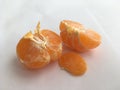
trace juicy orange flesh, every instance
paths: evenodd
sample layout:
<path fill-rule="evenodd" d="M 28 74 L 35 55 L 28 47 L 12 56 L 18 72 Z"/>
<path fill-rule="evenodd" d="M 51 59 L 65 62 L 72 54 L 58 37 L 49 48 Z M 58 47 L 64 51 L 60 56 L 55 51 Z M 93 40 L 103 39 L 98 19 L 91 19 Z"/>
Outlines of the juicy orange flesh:
<path fill-rule="evenodd" d="M 40 45 L 38 45 L 33 41 L 30 39 L 28 39 L 22 38 L 19 42 L 17 46 L 17 53 L 20 60 L 23 64 L 29 68 L 32 68 L 30 69 L 35 68 L 39 68 L 44 66 L 48 64 L 50 62 L 49 58 L 50 60 L 50 57 L 48 53 L 49 52 L 47 52 L 43 49 L 41 48 L 40 50 L 39 46 Z"/>
<path fill-rule="evenodd" d="M 68 47 L 72 47 L 69 41 L 71 39 L 68 39 L 68 35 L 66 31 L 64 31 L 60 33 L 60 35 L 62 39 L 62 40 Z M 67 36 L 66 37 L 66 35 L 67 35 Z"/>
<path fill-rule="evenodd" d="M 95 32 L 96 31 L 90 30 L 86 30 L 86 32 L 85 33 L 81 33 L 79 38 L 80 38 L 81 43 L 85 46 L 83 47 L 89 48 L 87 49 L 92 49 L 96 47 L 101 43 L 101 39 L 100 35 Z"/>
<path fill-rule="evenodd" d="M 86 64 L 84 60 L 79 54 L 73 52 L 69 52 L 64 54 L 63 54 L 60 59 L 59 62 L 60 67 L 64 68 L 66 70 L 72 74 L 75 75 L 81 75 L 85 73 L 87 69 L 87 68 Z"/>
<path fill-rule="evenodd" d="M 47 38 L 48 41 L 52 44 L 54 45 L 52 46 L 56 46 L 60 44 L 61 42 L 61 40 L 59 36 L 55 33 L 49 30 L 42 30 L 41 32 L 43 36 Z"/>
<path fill-rule="evenodd" d="M 41 32 L 44 37 L 46 37 L 49 43 L 45 46 L 47 46 L 47 49 L 51 57 L 51 61 L 54 61 L 59 59 L 61 55 L 62 51 L 62 42 L 60 37 L 55 33 L 49 30 L 42 30 Z"/>
<path fill-rule="evenodd" d="M 101 39 L 101 36 L 99 34 L 92 30 L 86 30 L 86 34 L 89 36 L 91 36 L 89 37 L 98 41 L 102 40 Z"/>
<path fill-rule="evenodd" d="M 74 47 L 76 51 L 84 52 L 88 50 L 84 48 L 81 44 L 81 42 L 80 42 L 78 37 L 76 37 L 75 36 L 74 41 L 75 46 Z"/>
<path fill-rule="evenodd" d="M 35 47 L 32 46 L 33 43 L 32 40 L 28 39 L 21 39 L 17 47 L 17 52 L 20 52 L 18 53 L 21 59 L 29 62 L 30 60 L 31 58 L 32 60 L 32 56 L 35 56 L 35 58 L 38 53 L 39 55 L 39 50 Z M 27 55 L 27 56 L 24 55 L 28 54 Z"/>

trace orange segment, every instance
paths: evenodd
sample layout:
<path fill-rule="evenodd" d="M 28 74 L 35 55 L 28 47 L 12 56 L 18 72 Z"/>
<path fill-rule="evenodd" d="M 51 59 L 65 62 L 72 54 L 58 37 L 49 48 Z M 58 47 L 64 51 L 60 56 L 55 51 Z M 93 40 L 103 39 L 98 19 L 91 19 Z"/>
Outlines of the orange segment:
<path fill-rule="evenodd" d="M 65 42 L 65 44 L 69 42 L 68 41 L 67 38 L 68 40 L 67 36 L 66 38 L 67 32 L 63 31 L 64 32 L 60 32 L 60 35 L 63 42 Z M 68 43 L 67 45 L 69 45 Z"/>
<path fill-rule="evenodd" d="M 63 68 L 69 72 L 74 75 L 81 75 L 85 73 L 87 69 L 87 66 L 83 58 L 78 54 L 74 52 L 69 52 L 64 54 L 63 54 L 60 59 L 59 62 L 60 67 Z"/>
<path fill-rule="evenodd" d="M 78 35 L 75 35 L 74 40 L 74 45 L 75 43 L 74 48 L 74 49 L 79 52 L 84 52 L 88 50 L 82 46 L 80 41 Z"/>
<path fill-rule="evenodd" d="M 80 44 L 79 37 L 78 37 L 80 32 L 83 31 L 84 31 L 84 29 L 83 25 L 77 22 L 72 21 L 68 20 L 63 20 L 62 22 L 61 20 L 60 27 L 60 31 L 61 29 L 60 35 L 62 39 L 62 40 L 65 44 L 66 45 L 73 49 L 77 51 L 82 52 L 86 51 L 86 49 Z"/>
<path fill-rule="evenodd" d="M 62 42 L 60 36 L 59 36 L 55 33 L 53 31 L 47 30 L 42 30 L 41 33 L 47 40 L 48 43 L 46 44 L 47 48 L 48 51 L 51 57 L 51 61 L 54 61 L 59 59 L 61 55 L 62 51 Z"/>
<path fill-rule="evenodd" d="M 81 32 L 79 36 L 80 37 L 80 41 L 84 47 L 89 48 L 87 49 L 92 49 L 97 47 L 101 42 L 101 36 L 96 32 L 92 30 L 86 30 L 86 32 Z"/>
<path fill-rule="evenodd" d="M 72 39 L 72 35 L 68 36 L 70 35 L 65 31 L 64 31 L 60 33 L 63 43 L 64 41 L 65 43 L 67 46 L 72 48 L 72 43 L 73 43 Z M 66 44 L 66 43 L 67 43 L 68 44 Z"/>

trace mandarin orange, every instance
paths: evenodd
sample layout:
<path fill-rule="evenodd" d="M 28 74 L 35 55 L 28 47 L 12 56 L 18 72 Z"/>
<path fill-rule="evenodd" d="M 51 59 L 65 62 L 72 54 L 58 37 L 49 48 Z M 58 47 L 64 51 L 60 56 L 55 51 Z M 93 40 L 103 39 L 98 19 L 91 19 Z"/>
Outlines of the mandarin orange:
<path fill-rule="evenodd" d="M 100 45 L 101 41 L 101 36 L 96 32 L 92 30 L 86 29 L 85 29 L 83 25 L 77 22 L 69 20 L 64 20 L 60 22 L 60 26 L 59 26 L 61 33 L 60 31 L 60 35 L 61 37 L 63 42 L 69 47 L 75 50 L 80 52 L 84 52 L 90 49 L 96 48 L 96 47 Z"/>
<path fill-rule="evenodd" d="M 60 58 L 62 51 L 62 42 L 60 37 L 54 32 L 50 30 L 40 30 L 40 24 L 39 22 L 36 28 L 34 33 L 30 32 L 29 32 L 21 38 L 21 39 L 18 43 L 16 49 L 17 55 L 21 62 L 27 67 L 31 69 L 35 69 L 44 67 L 45 66 L 51 62 L 54 61 L 58 60 Z"/>

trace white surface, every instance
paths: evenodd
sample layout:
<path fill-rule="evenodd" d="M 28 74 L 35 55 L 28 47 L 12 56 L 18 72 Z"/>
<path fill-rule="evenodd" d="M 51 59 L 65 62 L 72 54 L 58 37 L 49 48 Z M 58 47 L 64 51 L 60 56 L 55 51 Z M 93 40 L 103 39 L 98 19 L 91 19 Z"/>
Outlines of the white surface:
<path fill-rule="evenodd" d="M 68 1 L 46 0 L 42 1 L 28 0 L 1 0 L 0 3 L 1 8 L 0 9 L 0 41 L 1 39 L 0 46 L 0 55 L 1 59 L 0 68 L 1 73 L 0 74 L 0 90 L 120 90 L 120 83 L 119 85 L 120 80 L 119 75 L 120 77 L 120 63 L 118 55 L 120 51 L 117 51 L 120 49 L 119 44 L 120 46 L 119 39 L 118 41 L 120 30 L 119 24 L 120 18 L 117 16 L 120 16 L 120 12 L 118 10 L 120 7 L 115 0 L 111 1 L 110 0 L 106 0 L 106 2 L 93 0 L 92 1 L 72 0 L 74 1 L 66 0 Z M 72 76 L 66 72 L 60 69 L 57 62 L 52 64 L 45 68 L 41 70 L 33 71 L 26 70 L 18 61 L 16 57 L 16 45 L 18 41 L 24 34 L 30 30 L 35 28 L 36 23 L 40 20 L 42 28 L 47 28 L 51 29 L 56 32 L 60 33 L 58 28 L 59 22 L 64 19 L 71 19 L 83 23 L 87 28 L 92 28 L 98 32 L 102 35 L 102 44 L 97 48 L 88 53 L 81 54 L 85 59 L 88 65 L 88 70 L 86 74 L 82 76 L 76 77 Z"/>

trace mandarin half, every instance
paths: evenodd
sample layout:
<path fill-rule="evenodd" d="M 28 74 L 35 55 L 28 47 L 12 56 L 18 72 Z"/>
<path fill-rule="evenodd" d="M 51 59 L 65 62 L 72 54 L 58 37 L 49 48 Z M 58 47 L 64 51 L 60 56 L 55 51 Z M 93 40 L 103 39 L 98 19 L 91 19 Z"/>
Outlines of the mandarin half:
<path fill-rule="evenodd" d="M 18 43 L 16 49 L 17 55 L 19 59 L 27 68 L 34 69 L 41 68 L 45 66 L 51 62 L 54 61 L 58 60 L 60 58 L 62 51 L 62 42 L 60 37 L 54 32 L 50 30 L 40 30 L 40 24 L 39 22 L 34 33 L 30 32 L 29 32 L 21 38 L 21 39 Z"/>
<path fill-rule="evenodd" d="M 84 52 L 90 49 L 91 49 L 95 48 L 99 46 L 101 42 L 101 36 L 96 32 L 92 30 L 88 29 L 87 29 L 81 24 L 77 22 L 69 20 L 64 20 L 60 22 L 60 26 L 59 26 L 61 33 L 60 31 L 60 35 L 62 39 L 63 43 L 69 47 L 79 52 Z"/>

